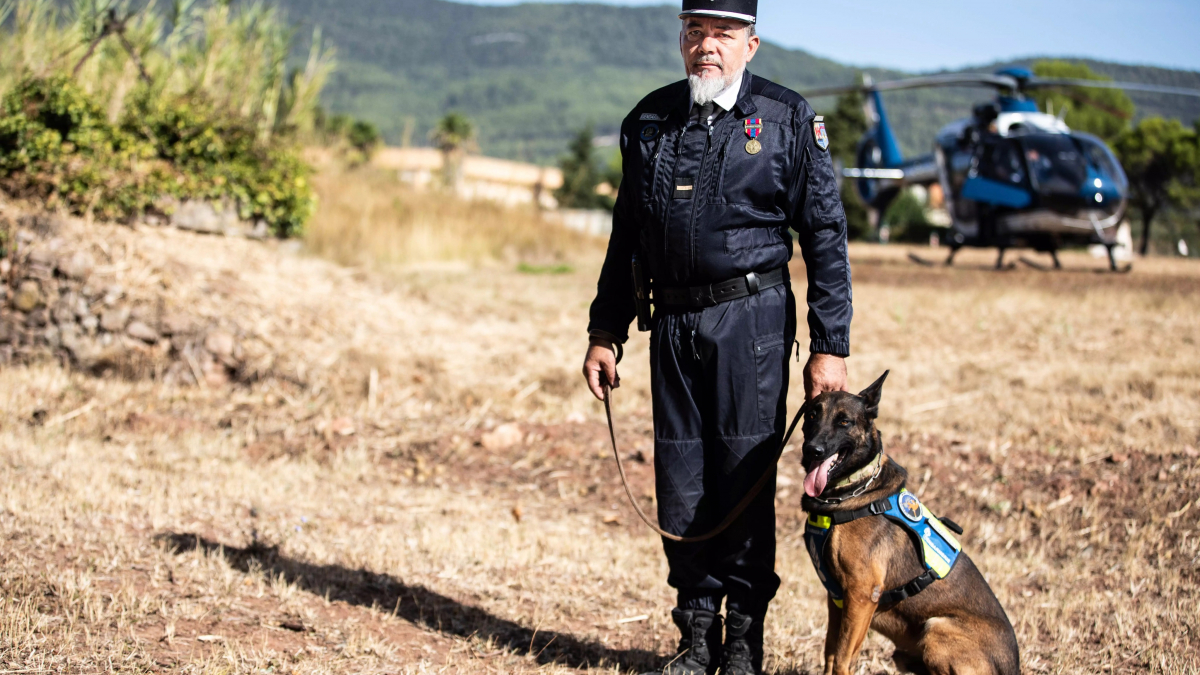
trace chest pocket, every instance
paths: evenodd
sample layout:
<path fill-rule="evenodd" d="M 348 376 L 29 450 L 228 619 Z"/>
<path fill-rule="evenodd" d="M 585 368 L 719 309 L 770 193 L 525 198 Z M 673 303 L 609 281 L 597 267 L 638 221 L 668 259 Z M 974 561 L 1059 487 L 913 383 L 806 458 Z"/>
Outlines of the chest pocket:
<path fill-rule="evenodd" d="M 644 127 L 639 139 L 638 166 L 634 168 L 642 177 L 640 196 L 641 211 L 649 215 L 654 209 L 656 184 L 661 178 L 664 149 L 670 135 L 665 122 L 643 123 Z"/>
<path fill-rule="evenodd" d="M 762 210 L 770 210 L 783 190 L 781 177 L 789 150 L 788 140 L 782 125 L 764 120 L 762 130 L 756 139 L 750 139 L 746 134 L 743 123 L 739 121 L 724 139 L 718 154 L 717 176 L 713 198 L 713 203 L 750 206 Z"/>

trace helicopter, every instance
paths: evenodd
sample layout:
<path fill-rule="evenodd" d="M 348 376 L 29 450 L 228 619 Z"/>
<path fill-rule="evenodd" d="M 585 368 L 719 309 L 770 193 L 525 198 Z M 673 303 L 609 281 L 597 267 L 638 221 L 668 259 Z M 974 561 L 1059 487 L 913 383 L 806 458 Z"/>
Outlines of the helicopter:
<path fill-rule="evenodd" d="M 1041 111 L 1026 93 L 1037 88 L 1091 87 L 1200 97 L 1200 90 L 1163 86 L 1094 80 L 1037 78 L 1027 69 L 1013 67 L 989 74 L 939 74 L 886 82 L 823 88 L 801 92 L 809 98 L 859 92 L 865 94 L 869 118 L 875 122 L 857 144 L 856 167 L 842 168 L 842 177 L 851 179 L 867 207 L 882 214 L 906 186 L 941 187 L 951 224 L 940 241 L 951 249 L 945 264 L 951 266 L 960 248 L 998 248 L 997 269 L 1003 269 L 1006 250 L 1027 247 L 1051 256 L 1054 269 L 1062 269 L 1057 252 L 1065 247 L 1098 244 L 1106 249 L 1111 271 L 1125 271 L 1116 261 L 1117 229 L 1126 213 L 1130 183 L 1117 157 L 1099 137 L 1070 129 L 1061 116 Z M 921 88 L 966 86 L 996 89 L 997 99 L 974 106 L 971 117 L 951 123 L 938 131 L 930 154 L 907 159 L 903 156 L 883 103 L 882 92 Z M 909 257 L 920 264 L 933 264 L 913 254 Z M 1023 263 L 1044 269 L 1040 264 L 1021 257 Z"/>

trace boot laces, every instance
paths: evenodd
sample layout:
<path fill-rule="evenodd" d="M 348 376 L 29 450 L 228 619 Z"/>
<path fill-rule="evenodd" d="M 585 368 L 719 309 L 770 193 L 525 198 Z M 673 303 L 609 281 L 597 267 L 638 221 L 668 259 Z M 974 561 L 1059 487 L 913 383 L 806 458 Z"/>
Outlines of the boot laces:
<path fill-rule="evenodd" d="M 725 647 L 725 662 L 722 675 L 755 675 L 752 651 L 748 641 L 743 638 L 737 638 L 728 642 Z"/>

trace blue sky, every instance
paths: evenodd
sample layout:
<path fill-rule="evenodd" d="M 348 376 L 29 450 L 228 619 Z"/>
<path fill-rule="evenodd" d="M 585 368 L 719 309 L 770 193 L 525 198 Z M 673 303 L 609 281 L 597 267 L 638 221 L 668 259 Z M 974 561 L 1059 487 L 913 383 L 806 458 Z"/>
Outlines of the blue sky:
<path fill-rule="evenodd" d="M 884 66 L 916 71 L 981 64 L 1012 57 L 1039 55 L 1083 56 L 1118 62 L 1200 70 L 1200 0 L 1019 0 L 997 3 L 932 0 L 920 3 L 891 0 L 862 0 L 854 2 L 814 2 L 810 0 L 760 0 L 760 34 L 775 42 L 854 65 Z M 663 0 L 603 0 L 605 4 L 662 5 Z M 503 5 L 520 4 L 512 0 L 468 0 L 477 4 Z M 847 17 L 862 17 L 856 25 Z"/>

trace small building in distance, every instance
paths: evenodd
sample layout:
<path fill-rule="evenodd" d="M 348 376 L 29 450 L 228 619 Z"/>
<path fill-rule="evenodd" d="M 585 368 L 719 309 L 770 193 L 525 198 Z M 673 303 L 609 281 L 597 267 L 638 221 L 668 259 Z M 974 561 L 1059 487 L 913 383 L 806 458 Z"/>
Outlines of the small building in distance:
<path fill-rule="evenodd" d="M 462 199 L 494 201 L 508 206 L 532 204 L 547 210 L 557 209 L 558 205 L 553 193 L 564 184 L 561 169 L 475 155 L 468 155 L 463 158 L 460 179 L 455 189 Z M 372 158 L 372 165 L 380 169 L 396 172 L 400 181 L 419 189 L 426 189 L 441 183 L 444 173 L 444 154 L 435 148 L 403 148 L 387 147 L 376 151 Z"/>

